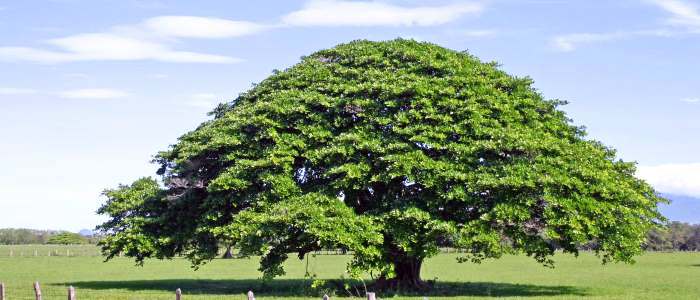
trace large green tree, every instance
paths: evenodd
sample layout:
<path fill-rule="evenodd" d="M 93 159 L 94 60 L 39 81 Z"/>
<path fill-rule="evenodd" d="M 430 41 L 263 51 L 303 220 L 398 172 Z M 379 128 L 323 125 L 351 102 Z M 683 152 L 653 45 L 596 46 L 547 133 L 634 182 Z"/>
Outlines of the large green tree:
<path fill-rule="evenodd" d="M 196 264 L 215 258 L 220 245 L 235 245 L 242 255 L 261 255 L 261 269 L 267 277 L 283 274 L 282 264 L 290 254 L 303 255 L 322 248 L 343 248 L 354 256 L 348 270 L 355 272 L 372 270 L 380 274 L 379 283 L 393 287 L 418 288 L 425 286 L 420 277 L 421 264 L 444 244 L 467 250 L 461 261 L 477 262 L 509 253 L 524 253 L 547 265 L 557 248 L 574 254 L 582 244 L 593 244 L 602 261 L 629 261 L 639 252 L 648 230 L 663 219 L 656 207 L 661 200 L 649 185 L 635 177 L 635 164 L 617 160 L 614 150 L 588 138 L 558 107 L 564 102 L 545 99 L 532 85 L 532 79 L 508 75 L 492 63 L 484 63 L 468 53 L 453 51 L 432 44 L 400 39 L 386 42 L 356 41 L 314 53 L 285 71 L 278 71 L 231 102 L 219 105 L 212 113 L 214 118 L 179 138 L 177 143 L 155 157 L 161 181 L 147 177 L 105 192 L 108 200 L 98 211 L 110 219 L 100 227 L 106 235 L 101 244 L 108 258 L 122 252 L 139 260 L 186 255 Z"/>

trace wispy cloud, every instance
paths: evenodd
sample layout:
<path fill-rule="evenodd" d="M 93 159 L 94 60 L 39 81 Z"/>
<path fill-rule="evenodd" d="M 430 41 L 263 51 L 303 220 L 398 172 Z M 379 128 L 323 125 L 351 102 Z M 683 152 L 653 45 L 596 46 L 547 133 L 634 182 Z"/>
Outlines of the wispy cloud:
<path fill-rule="evenodd" d="M 24 61 L 40 63 L 60 63 L 86 61 L 122 61 L 149 60 L 165 62 L 192 63 L 237 63 L 242 59 L 223 55 L 185 51 L 173 48 L 183 39 L 223 39 L 255 34 L 271 28 L 283 26 L 434 26 L 451 22 L 464 15 L 480 13 L 485 8 L 482 2 L 471 2 L 434 6 L 401 6 L 375 1 L 313 0 L 306 2 L 303 8 L 283 16 L 280 25 L 267 25 L 246 21 L 240 21 L 209 17 L 189 16 L 159 16 L 147 19 L 137 24 L 115 26 L 105 31 L 76 34 L 44 41 L 45 47 L 9 46 L 0 47 L 0 61 Z M 465 31 L 468 37 L 481 37 L 491 35 L 491 31 Z"/>
<path fill-rule="evenodd" d="M 700 30 L 700 8 L 696 5 L 689 2 L 678 0 L 649 0 L 647 1 L 658 6 L 671 15 L 667 22 L 673 25 L 686 27 L 690 27 L 695 30 Z"/>
<path fill-rule="evenodd" d="M 144 22 L 144 27 L 155 33 L 171 37 L 186 38 L 229 38 L 253 34 L 264 30 L 266 26 L 251 22 L 243 21 L 234 21 L 225 19 L 188 16 L 162 16 L 149 19 Z"/>
<path fill-rule="evenodd" d="M 594 43 L 614 41 L 638 37 L 668 37 L 678 35 L 678 33 L 667 30 L 660 29 L 658 30 L 623 31 L 603 33 L 579 33 L 560 35 L 555 37 L 551 40 L 551 44 L 556 50 L 567 52 L 576 50 L 581 45 Z"/>
<path fill-rule="evenodd" d="M 38 91 L 36 91 L 32 89 L 20 88 L 4 87 L 0 87 L 0 95 L 21 95 L 34 94 Z"/>
<path fill-rule="evenodd" d="M 625 36 L 625 34 L 619 33 L 577 33 L 573 34 L 569 34 L 557 36 L 552 39 L 551 43 L 554 48 L 561 51 L 566 51 L 566 52 L 575 50 L 580 44 L 594 43 L 595 42 L 609 41 L 621 38 Z"/>
<path fill-rule="evenodd" d="M 669 164 L 653 166 L 639 166 L 637 174 L 639 177 L 647 181 L 658 191 L 668 193 L 700 197 L 700 163 L 692 163 L 690 164 Z"/>
<path fill-rule="evenodd" d="M 42 91 L 33 89 L 23 88 L 0 87 L 0 95 L 31 95 L 35 94 L 40 95 L 56 96 L 67 99 L 112 99 L 121 98 L 129 96 L 129 93 L 123 90 L 107 88 L 94 88 L 74 89 L 54 92 L 48 91 Z"/>
<path fill-rule="evenodd" d="M 560 51 L 568 52 L 576 50 L 580 45 L 603 42 L 607 42 L 627 39 L 645 37 L 669 37 L 700 33 L 700 10 L 696 5 L 680 0 L 644 0 L 648 3 L 655 5 L 671 15 L 666 21 L 667 26 L 659 29 L 642 30 L 622 31 L 594 33 L 578 33 L 559 35 L 552 38 L 550 44 L 556 49 Z"/>
<path fill-rule="evenodd" d="M 69 90 L 58 93 L 59 97 L 70 99 L 109 99 L 122 98 L 130 95 L 126 92 L 121 90 L 102 88 L 92 88 L 90 89 L 81 89 Z"/>
<path fill-rule="evenodd" d="M 172 44 L 182 38 L 228 38 L 258 32 L 263 27 L 247 22 L 240 22 L 214 18 L 179 16 L 162 16 L 149 19 L 138 25 L 122 26 L 117 26 L 108 31 L 103 32 L 78 34 L 49 40 L 45 42 L 52 49 L 28 47 L 0 47 L 0 61 L 26 61 L 42 63 L 59 63 L 81 61 L 107 61 L 152 60 L 166 62 L 193 63 L 234 63 L 242 60 L 237 58 L 220 55 L 176 50 L 172 48 Z"/>
<path fill-rule="evenodd" d="M 294 26 L 431 26 L 444 24 L 453 21 L 466 14 L 478 14 L 484 9 L 483 4 L 474 2 L 435 6 L 405 7 L 374 1 L 351 1 L 329 0 L 314 0 L 306 3 L 302 9 L 288 14 L 281 19 L 284 24 Z"/>
<path fill-rule="evenodd" d="M 685 98 L 681 99 L 681 101 L 689 103 L 700 103 L 700 98 L 696 98 L 688 97 L 689 98 Z"/>
<path fill-rule="evenodd" d="M 135 39 L 106 34 L 84 34 L 53 40 L 50 43 L 58 46 L 62 51 L 47 50 L 25 47 L 0 47 L 0 60 L 9 61 L 26 61 L 42 63 L 58 63 L 82 61 L 107 61 L 114 60 L 118 61 L 135 60 L 153 60 L 167 62 L 196 63 L 231 63 L 240 61 L 240 59 L 225 56 L 182 51 L 175 51 L 161 44 Z"/>

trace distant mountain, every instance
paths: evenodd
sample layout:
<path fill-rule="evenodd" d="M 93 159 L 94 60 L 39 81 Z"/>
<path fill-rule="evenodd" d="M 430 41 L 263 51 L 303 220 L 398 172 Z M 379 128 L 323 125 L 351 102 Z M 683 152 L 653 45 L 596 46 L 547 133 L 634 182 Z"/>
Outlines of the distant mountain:
<path fill-rule="evenodd" d="M 660 210 L 664 216 L 665 216 L 671 221 L 677 221 L 695 224 L 700 224 L 700 198 L 680 195 L 666 194 L 661 194 L 665 198 L 671 200 L 671 204 L 667 205 L 664 204 L 660 205 Z"/>
<path fill-rule="evenodd" d="M 94 234 L 94 232 L 92 230 L 88 229 L 83 229 L 78 232 L 79 235 L 86 237 L 93 236 Z"/>

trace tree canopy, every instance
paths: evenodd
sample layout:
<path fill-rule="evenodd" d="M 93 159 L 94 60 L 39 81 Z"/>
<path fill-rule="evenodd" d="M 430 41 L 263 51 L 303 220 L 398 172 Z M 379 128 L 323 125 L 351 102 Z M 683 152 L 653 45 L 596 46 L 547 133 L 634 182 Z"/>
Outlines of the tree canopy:
<path fill-rule="evenodd" d="M 48 239 L 47 244 L 58 244 L 67 245 L 84 244 L 88 244 L 88 239 L 84 237 L 77 233 L 66 232 L 62 232 L 52 236 Z"/>
<path fill-rule="evenodd" d="M 221 244 L 235 245 L 242 255 L 261 255 L 261 269 L 267 277 L 283 274 L 282 262 L 292 253 L 299 257 L 322 248 L 343 248 L 354 256 L 348 270 L 354 273 L 371 270 L 381 275 L 380 281 L 407 287 L 421 287 L 420 268 L 424 259 L 437 254 L 440 246 L 458 247 L 467 251 L 460 261 L 476 262 L 508 253 L 523 253 L 548 266 L 556 249 L 576 254 L 580 245 L 595 242 L 595 252 L 605 261 L 630 261 L 640 250 L 648 230 L 663 219 L 656 206 L 663 201 L 647 183 L 635 177 L 635 164 L 617 159 L 614 150 L 592 140 L 558 108 L 565 102 L 545 99 L 532 85 L 532 79 L 512 76 L 499 69 L 496 63 L 485 63 L 470 54 L 410 40 L 399 39 L 385 42 L 355 41 L 303 57 L 300 63 L 275 73 L 229 103 L 221 104 L 211 113 L 213 118 L 179 138 L 178 142 L 155 157 L 161 181 L 149 177 L 105 191 L 108 201 L 98 210 L 110 219 L 99 227 L 107 234 L 100 244 L 108 258 L 122 252 L 140 262 L 149 257 L 166 258 L 183 253 L 197 265 L 215 257 Z"/>

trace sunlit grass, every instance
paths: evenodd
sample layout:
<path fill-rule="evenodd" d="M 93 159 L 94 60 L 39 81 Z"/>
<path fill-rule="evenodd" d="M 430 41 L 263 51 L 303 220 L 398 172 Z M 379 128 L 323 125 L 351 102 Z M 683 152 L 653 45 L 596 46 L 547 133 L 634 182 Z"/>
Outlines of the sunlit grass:
<path fill-rule="evenodd" d="M 33 299 L 32 282 L 41 281 L 44 299 L 64 299 L 67 285 L 76 286 L 79 299 L 174 299 L 174 290 L 181 287 L 186 299 L 244 299 L 244 293 L 250 289 L 254 290 L 258 299 L 320 299 L 309 294 L 310 279 L 304 278 L 308 262 L 291 258 L 286 265 L 287 275 L 266 283 L 260 280 L 257 259 L 215 260 L 195 271 L 185 259 L 149 261 L 142 267 L 138 267 L 129 259 L 121 258 L 105 263 L 101 257 L 82 256 L 78 257 L 52 256 L 6 256 L 0 253 L 0 280 L 6 284 L 8 299 Z M 430 299 L 473 299 L 498 297 L 564 299 L 578 298 L 613 299 L 697 299 L 700 294 L 700 253 L 649 253 L 638 258 L 638 262 L 632 265 L 618 264 L 603 265 L 591 254 L 585 253 L 577 258 L 565 255 L 554 256 L 557 262 L 555 269 L 544 268 L 527 257 L 511 256 L 477 265 L 455 263 L 456 254 L 442 254 L 426 262 L 422 275 L 425 280 L 436 280 L 435 290 L 425 295 Z M 337 279 L 344 275 L 344 269 L 349 257 L 338 255 L 320 255 L 309 258 L 308 271 L 321 279 Z M 423 299 L 423 296 L 400 296 L 392 295 L 392 299 Z M 348 296 L 341 289 L 336 296 Z"/>

